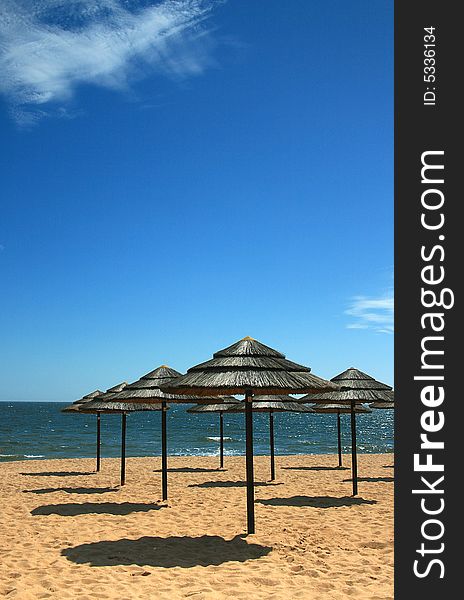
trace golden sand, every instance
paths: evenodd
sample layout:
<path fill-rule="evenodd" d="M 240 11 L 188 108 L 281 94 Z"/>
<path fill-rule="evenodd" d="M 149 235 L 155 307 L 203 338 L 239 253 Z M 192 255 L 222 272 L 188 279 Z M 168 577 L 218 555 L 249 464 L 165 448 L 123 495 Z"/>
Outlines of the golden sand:
<path fill-rule="evenodd" d="M 331 599 L 390 600 L 393 596 L 393 455 L 359 455 L 359 497 L 351 498 L 350 469 L 336 470 L 336 456 L 277 456 L 277 481 L 268 484 L 268 457 L 255 457 L 257 534 L 245 537 L 246 517 L 245 463 L 243 457 L 225 457 L 226 470 L 217 470 L 217 458 L 183 457 L 169 459 L 169 504 L 160 503 L 160 458 L 130 458 L 127 462 L 127 484 L 118 488 L 119 460 L 104 458 L 100 474 L 93 473 L 94 460 L 84 459 L 25 461 L 0 464 L 0 598 L 25 600 L 53 598 L 59 600 L 172 600 L 188 598 L 194 600 L 250 599 L 256 600 Z"/>

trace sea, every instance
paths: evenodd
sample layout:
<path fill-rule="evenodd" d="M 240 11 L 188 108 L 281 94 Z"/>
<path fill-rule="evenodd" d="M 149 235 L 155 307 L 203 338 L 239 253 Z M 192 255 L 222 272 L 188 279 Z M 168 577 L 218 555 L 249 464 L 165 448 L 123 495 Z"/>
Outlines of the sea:
<path fill-rule="evenodd" d="M 0 462 L 8 461 L 95 457 L 96 415 L 62 413 L 61 409 L 68 403 L 46 402 L 0 402 Z M 337 433 L 336 414 L 275 413 L 274 418 L 275 442 L 275 452 L 280 455 L 301 454 L 325 454 L 337 452 Z M 215 413 L 191 414 L 186 412 L 189 405 L 171 405 L 167 415 L 168 439 L 168 453 L 174 456 L 213 456 L 219 453 L 219 415 Z M 394 423 L 393 411 L 384 409 L 357 415 L 357 445 L 359 453 L 391 453 L 394 449 Z M 160 412 L 133 412 L 127 415 L 126 455 L 136 457 L 161 455 Z M 224 455 L 242 455 L 245 451 L 244 414 L 224 415 Z M 101 420 L 102 457 L 118 457 L 120 453 L 121 415 L 102 414 Z M 258 455 L 269 454 L 269 414 L 256 413 L 253 417 L 254 429 L 254 452 Z M 342 443 L 345 451 L 350 452 L 350 415 L 342 415 Z"/>

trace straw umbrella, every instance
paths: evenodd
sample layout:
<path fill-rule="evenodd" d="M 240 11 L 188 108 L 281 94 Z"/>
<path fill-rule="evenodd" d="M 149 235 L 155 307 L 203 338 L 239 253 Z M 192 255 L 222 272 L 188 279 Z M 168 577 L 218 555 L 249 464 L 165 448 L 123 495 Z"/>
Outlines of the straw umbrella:
<path fill-rule="evenodd" d="M 162 386 L 163 391 L 171 393 L 207 395 L 238 394 L 245 394 L 246 455 L 247 497 L 247 529 L 250 534 L 255 532 L 254 505 L 253 442 L 252 435 L 253 428 L 252 405 L 254 394 L 298 393 L 310 393 L 336 389 L 336 385 L 311 374 L 309 368 L 284 359 L 285 355 L 249 337 L 247 337 L 214 354 L 213 359 L 190 368 L 186 374 L 169 383 Z"/>
<path fill-rule="evenodd" d="M 61 412 L 69 414 L 75 414 L 82 413 L 82 407 L 95 397 L 99 396 L 104 393 L 99 390 L 95 390 L 72 403 L 72 404 L 62 409 Z M 97 418 L 96 423 L 96 471 L 99 472 L 100 470 L 101 458 L 101 431 L 100 414 L 98 411 L 96 414 Z"/>
<path fill-rule="evenodd" d="M 194 395 L 185 396 L 172 393 L 167 393 L 161 390 L 161 386 L 175 379 L 182 374 L 166 365 L 162 365 L 143 376 L 138 380 L 126 386 L 124 390 L 113 398 L 114 401 L 120 401 L 127 405 L 134 405 L 133 410 L 138 410 L 137 406 L 143 404 L 160 407 L 152 410 L 161 410 L 162 466 L 162 499 L 166 501 L 168 497 L 167 486 L 167 422 L 166 418 L 167 402 L 172 403 L 212 403 L 217 402 L 217 397 L 204 397 L 200 398 Z"/>
<path fill-rule="evenodd" d="M 227 408 L 237 403 L 237 399 L 231 396 L 226 396 L 221 398 L 221 402 L 214 404 L 198 404 L 195 406 L 188 409 L 186 412 L 196 414 L 202 414 L 219 413 L 219 422 L 220 444 L 220 468 L 222 469 L 224 465 L 224 434 L 223 415 Z"/>
<path fill-rule="evenodd" d="M 310 403 L 312 402 L 349 404 L 351 408 L 351 427 L 352 449 L 352 473 L 353 495 L 357 495 L 358 491 L 357 462 L 356 429 L 355 407 L 357 403 L 366 403 L 378 401 L 392 401 L 392 387 L 380 382 L 363 372 L 355 368 L 351 367 L 331 379 L 331 381 L 339 386 L 339 390 L 323 392 L 319 394 L 309 395 L 299 399 L 299 401 Z"/>
<path fill-rule="evenodd" d="M 95 412 L 109 414 L 121 414 L 121 455 L 120 478 L 120 486 L 125 485 L 126 465 L 126 418 L 128 412 L 161 410 L 159 406 L 146 403 L 135 404 L 122 402 L 114 399 L 118 393 L 127 387 L 127 383 L 125 382 L 107 390 L 107 392 L 96 397 L 92 400 L 88 402 L 81 408 L 81 412 Z"/>
<path fill-rule="evenodd" d="M 338 450 L 338 466 L 342 467 L 342 454 L 341 431 L 341 423 L 340 414 L 351 414 L 351 408 L 346 404 L 314 404 L 312 406 L 313 412 L 323 414 L 337 414 L 337 428 Z M 364 413 L 371 413 L 372 410 L 361 404 L 355 404 L 355 414 Z"/>
<path fill-rule="evenodd" d="M 369 403 L 369 407 L 375 409 L 394 409 L 394 402 L 374 402 L 370 404 Z"/>
<path fill-rule="evenodd" d="M 253 400 L 252 407 L 253 412 L 269 413 L 269 433 L 270 455 L 270 480 L 275 481 L 275 457 L 274 434 L 274 413 L 279 412 L 303 412 L 301 413 L 315 412 L 310 407 L 295 401 L 295 399 L 287 395 L 256 395 Z M 241 402 L 227 407 L 226 412 L 235 413 L 245 411 L 245 403 Z"/>

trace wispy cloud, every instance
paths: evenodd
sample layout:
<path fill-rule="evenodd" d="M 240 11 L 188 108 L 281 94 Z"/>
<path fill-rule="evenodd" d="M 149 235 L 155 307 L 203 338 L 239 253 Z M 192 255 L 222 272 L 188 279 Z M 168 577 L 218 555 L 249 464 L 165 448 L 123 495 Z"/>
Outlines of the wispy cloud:
<path fill-rule="evenodd" d="M 371 329 L 377 332 L 382 333 L 392 334 L 394 330 L 394 303 L 393 292 L 389 292 L 383 296 L 377 298 L 362 296 L 357 296 L 353 298 L 349 307 L 344 313 L 349 315 L 355 319 L 347 325 L 347 328 L 354 329 Z"/>
<path fill-rule="evenodd" d="M 46 114 L 50 107 L 61 108 L 72 99 L 78 85 L 89 84 L 119 90 L 127 90 L 132 81 L 150 72 L 177 77 L 182 77 L 200 74 L 211 63 L 208 31 L 204 22 L 218 0 L 166 0 L 155 3 L 151 0 L 20 0 L 2 0 L 0 11 L 0 91 L 9 101 L 12 113 L 18 122 L 33 122 Z"/>

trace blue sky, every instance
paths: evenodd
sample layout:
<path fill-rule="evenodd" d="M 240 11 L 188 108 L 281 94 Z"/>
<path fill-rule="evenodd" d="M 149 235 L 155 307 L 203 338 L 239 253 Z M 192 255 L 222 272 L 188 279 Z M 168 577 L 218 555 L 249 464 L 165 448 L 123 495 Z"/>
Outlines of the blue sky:
<path fill-rule="evenodd" d="M 380 1 L 297 0 L 284 4 L 276 1 L 166 2 L 103 0 L 5 0 L 0 11 L 0 95 L 2 219 L 0 224 L 1 304 L 1 367 L 0 400 L 72 400 L 92 390 L 132 380 L 164 362 L 182 371 L 247 334 L 284 352 L 289 358 L 312 367 L 313 373 L 328 378 L 352 365 L 393 384 L 393 3 Z"/>

